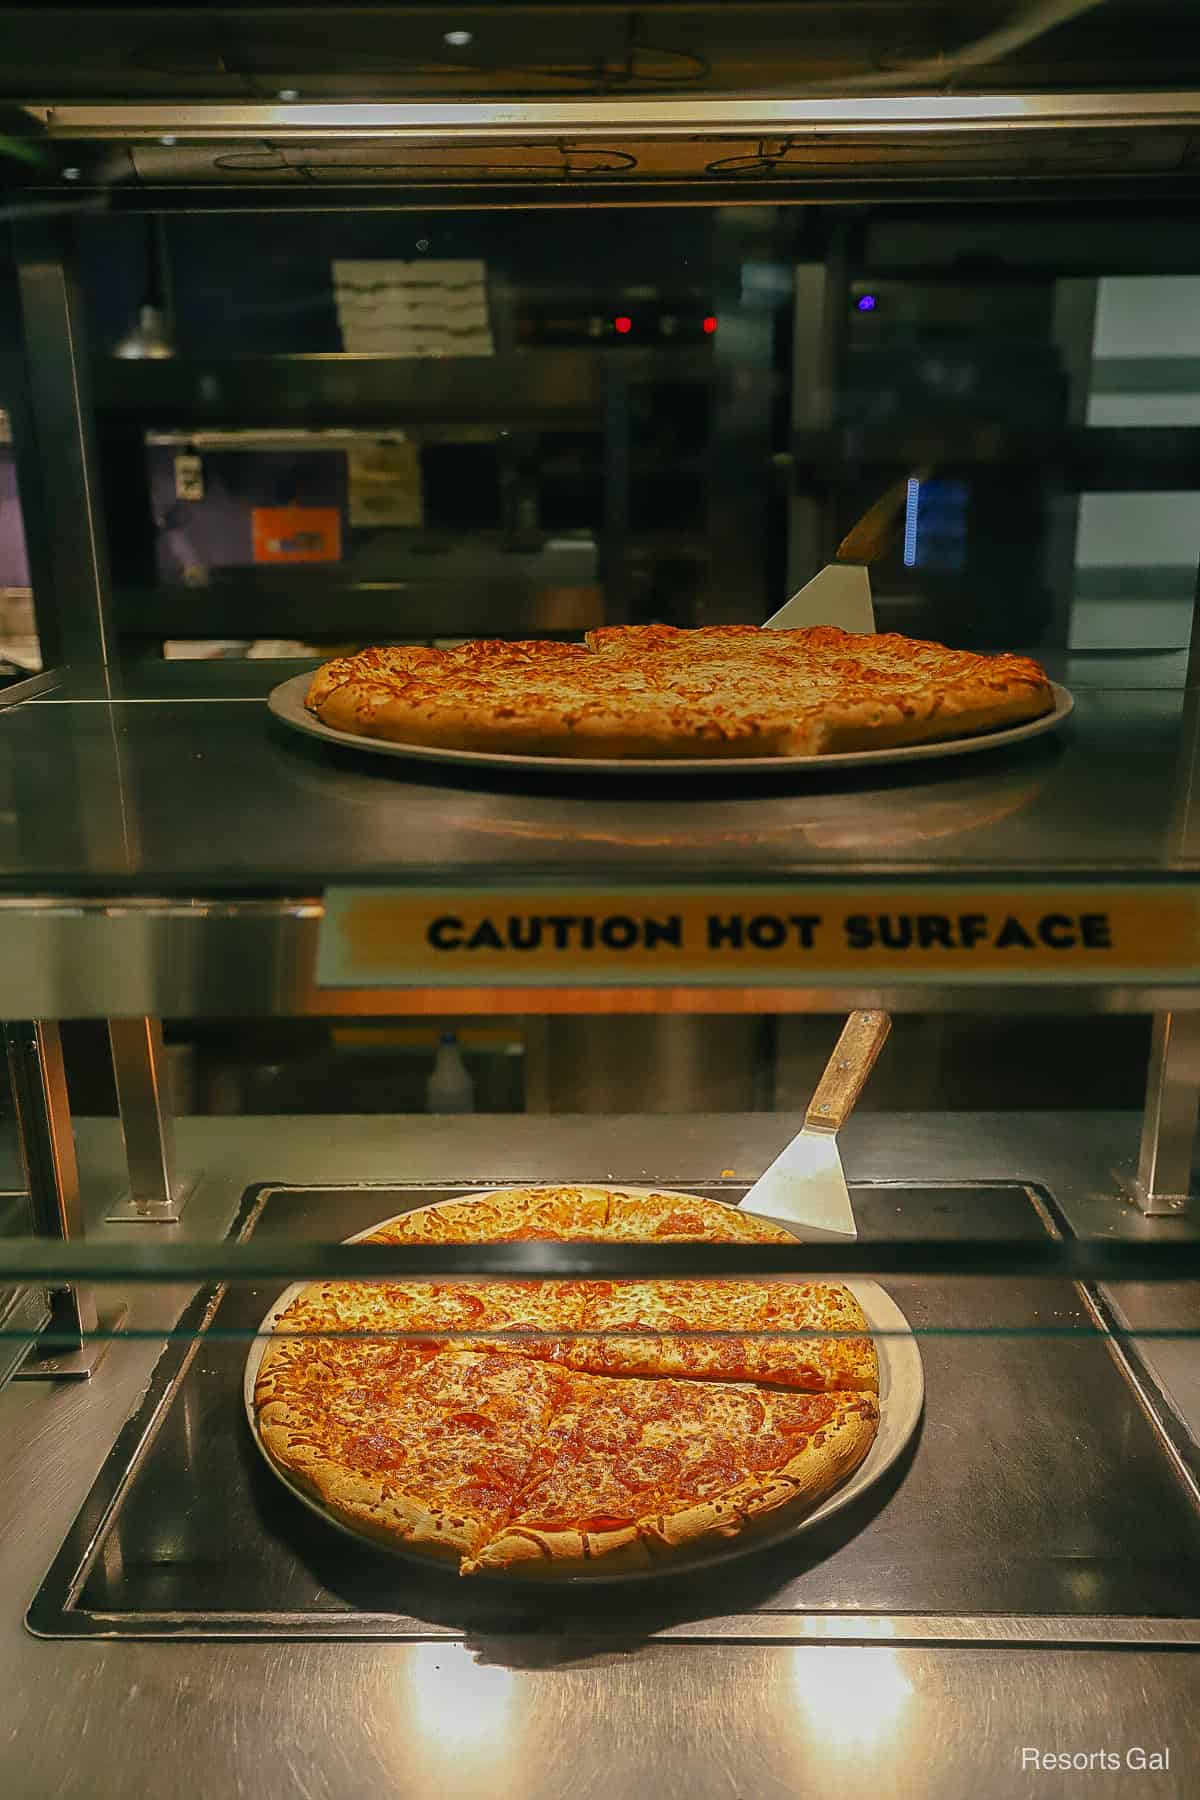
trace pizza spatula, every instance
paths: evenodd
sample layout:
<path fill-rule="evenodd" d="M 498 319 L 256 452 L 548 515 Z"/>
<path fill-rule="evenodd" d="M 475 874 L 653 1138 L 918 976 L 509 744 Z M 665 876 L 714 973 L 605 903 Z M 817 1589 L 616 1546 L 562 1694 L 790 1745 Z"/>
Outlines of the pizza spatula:
<path fill-rule="evenodd" d="M 741 1202 L 742 1209 L 816 1231 L 854 1237 L 858 1236 L 836 1136 L 851 1112 L 892 1026 L 889 1014 L 881 1011 L 857 1011 L 850 1015 L 810 1101 L 802 1130 L 759 1178 Z"/>
<path fill-rule="evenodd" d="M 876 629 L 868 564 L 880 558 L 892 539 L 898 519 L 906 506 L 910 479 L 924 480 L 930 472 L 922 470 L 888 488 L 841 540 L 833 560 L 764 622 L 764 629 L 797 628 L 830 623 L 852 633 L 873 634 Z"/>

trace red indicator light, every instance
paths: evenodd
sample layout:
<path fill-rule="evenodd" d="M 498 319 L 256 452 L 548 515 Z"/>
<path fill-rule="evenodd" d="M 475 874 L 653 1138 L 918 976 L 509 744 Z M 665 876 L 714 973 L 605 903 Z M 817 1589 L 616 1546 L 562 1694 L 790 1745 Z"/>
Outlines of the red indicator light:
<path fill-rule="evenodd" d="M 710 335 L 716 332 L 718 322 L 716 316 L 710 315 L 704 318 L 702 322 L 702 326 L 704 333 Z"/>
<path fill-rule="evenodd" d="M 619 315 L 614 318 L 613 323 L 615 331 L 620 334 L 628 334 L 632 328 L 632 319 L 626 315 Z"/>

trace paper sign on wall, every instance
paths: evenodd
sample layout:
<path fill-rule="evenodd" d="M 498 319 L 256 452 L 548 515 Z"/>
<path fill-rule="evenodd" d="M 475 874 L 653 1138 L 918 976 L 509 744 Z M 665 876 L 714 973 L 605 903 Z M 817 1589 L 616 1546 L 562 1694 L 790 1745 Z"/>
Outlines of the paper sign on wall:
<path fill-rule="evenodd" d="M 285 506 L 266 508 L 254 508 L 252 512 L 253 558 L 256 564 L 335 562 L 341 558 L 341 523 L 338 508 Z"/>
<path fill-rule="evenodd" d="M 423 502 L 420 459 L 417 444 L 405 441 L 356 448 L 348 452 L 349 524 L 356 528 L 395 526 L 407 527 L 420 526 L 423 521 Z"/>

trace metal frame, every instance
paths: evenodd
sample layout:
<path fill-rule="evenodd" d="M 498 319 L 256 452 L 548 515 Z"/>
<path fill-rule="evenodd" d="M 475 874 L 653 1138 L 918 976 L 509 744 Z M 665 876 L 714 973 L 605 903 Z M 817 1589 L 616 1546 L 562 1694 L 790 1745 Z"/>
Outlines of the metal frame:
<path fill-rule="evenodd" d="M 1061 355 L 1068 382 L 1066 426 L 1072 431 L 1086 431 L 1088 403 L 1092 379 L 1093 347 L 1099 288 L 1099 278 L 1064 278 L 1054 284 L 1053 336 Z M 1069 644 L 1074 595 L 1075 563 L 1081 495 L 1059 482 L 1050 490 L 1046 563 L 1055 595 L 1052 641 L 1064 647 Z"/>
<path fill-rule="evenodd" d="M 161 1023 L 157 1018 L 145 1017 L 109 1019 L 109 1034 L 130 1185 L 128 1192 L 106 1216 L 113 1221 L 176 1223 L 197 1178 L 180 1176 L 176 1164 L 174 1117 L 170 1098 Z"/>
<path fill-rule="evenodd" d="M 58 1025 L 39 1020 L 5 1023 L 4 1033 L 22 1157 L 37 1233 L 64 1244 L 82 1238 L 84 1229 L 78 1172 Z M 52 1286 L 49 1291 L 50 1318 L 41 1347 L 36 1344 L 13 1379 L 87 1379 L 105 1355 L 110 1334 L 121 1327 L 127 1308 L 100 1312 L 91 1284 L 81 1281 L 69 1286 Z"/>
<path fill-rule="evenodd" d="M 836 232 L 825 261 L 798 263 L 793 270 L 794 296 L 792 344 L 791 434 L 793 443 L 803 434 L 834 432 L 836 382 L 845 332 L 844 309 L 847 275 L 846 232 Z M 784 465 L 792 476 L 788 500 L 787 589 L 790 594 L 812 578 L 832 552 L 834 542 L 830 496 L 814 487 L 811 468 L 803 479 L 795 452 L 787 454 Z M 803 384 L 798 376 L 801 369 L 811 370 L 811 379 Z"/>
<path fill-rule="evenodd" d="M 771 590 L 767 557 L 772 417 L 775 392 L 772 343 L 777 298 L 765 295 L 757 301 L 746 296 L 746 263 L 757 254 L 770 254 L 775 215 L 732 205 L 721 210 L 713 224 L 718 289 L 714 299 L 721 326 L 715 338 L 706 506 L 707 565 L 702 574 L 698 623 L 761 622 L 783 598 Z"/>
<path fill-rule="evenodd" d="M 1200 1102 L 1200 1014 L 1157 1011 L 1154 1017 L 1144 1122 L 1133 1192 L 1141 1211 L 1150 1216 L 1175 1214 L 1184 1208 L 1192 1187 L 1192 1169 Z"/>
<path fill-rule="evenodd" d="M 317 942 L 325 905 L 317 896 L 277 899 L 135 897 L 68 898 L 0 899 L 5 1005 L 10 1012 L 53 1018 L 130 1016 L 201 1017 L 326 1016 L 479 1013 L 655 1011 L 839 1013 L 865 1006 L 896 1012 L 991 1011 L 1054 1015 L 1066 1012 L 1136 1014 L 1165 1009 L 1200 1010 L 1200 986 L 1039 983 L 952 984 L 914 980 L 910 985 L 851 986 L 841 977 L 825 985 L 733 987 L 518 986 L 489 990 L 496 998 L 484 1006 L 480 988 L 323 988 L 315 980 Z"/>
<path fill-rule="evenodd" d="M 1187 128 L 1200 122 L 1200 97 L 1193 91 L 861 95 L 852 91 L 814 98 L 672 97 L 471 101 L 412 101 L 364 103 L 211 102 L 29 105 L 22 110 L 55 141 L 156 142 L 165 135 L 178 141 L 227 142 L 268 137 L 274 141 L 411 142 L 427 137 L 526 142 L 611 138 L 626 133 L 648 140 L 710 132 L 733 137 L 851 137 L 863 132 L 902 138 L 915 132 L 956 133 L 1037 130 L 1143 129 L 1152 125 Z"/>
<path fill-rule="evenodd" d="M 1164 1010 L 1161 999 L 1155 1009 L 1144 1117 L 1137 1168 L 1131 1191 L 1138 1206 L 1147 1217 L 1183 1211 L 1192 1190 L 1192 1173 L 1200 1108 L 1200 1032 L 1196 1016 L 1177 1010 Z M 1172 829 L 1173 848 L 1182 856 L 1190 855 L 1200 843 L 1200 794 L 1196 789 L 1200 768 L 1200 576 L 1198 572 L 1188 662 L 1188 683 L 1176 776 Z"/>
<path fill-rule="evenodd" d="M 14 449 L 22 501 L 39 642 L 45 664 L 85 664 L 106 670 L 112 653 L 111 584 L 104 532 L 92 404 L 84 346 L 84 310 L 77 279 L 71 229 L 59 219 L 22 220 L 13 230 L 24 344 L 23 377 L 14 396 Z M 69 607 L 57 603 L 67 593 L 73 597 Z"/>

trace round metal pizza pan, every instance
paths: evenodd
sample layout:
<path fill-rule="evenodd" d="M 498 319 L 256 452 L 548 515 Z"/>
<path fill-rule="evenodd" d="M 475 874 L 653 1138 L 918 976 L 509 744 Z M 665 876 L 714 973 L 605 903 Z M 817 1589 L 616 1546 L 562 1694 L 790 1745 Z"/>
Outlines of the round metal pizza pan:
<path fill-rule="evenodd" d="M 1055 705 L 1049 713 L 1020 725 L 944 741 L 871 750 L 802 757 L 688 758 L 581 758 L 472 751 L 384 741 L 335 730 L 315 718 L 303 705 L 311 675 L 306 672 L 288 679 L 272 690 L 267 700 L 271 711 L 284 725 L 318 739 L 371 754 L 466 768 L 551 772 L 569 776 L 650 774 L 684 778 L 737 773 L 774 774 L 900 764 L 971 754 L 1022 742 L 1057 728 L 1071 714 L 1075 702 L 1067 688 L 1052 682 Z"/>
<path fill-rule="evenodd" d="M 900 1307 L 877 1283 L 847 1278 L 844 1284 L 858 1299 L 875 1339 L 880 1375 L 880 1425 L 869 1452 L 850 1477 L 809 1513 L 782 1520 L 777 1528 L 760 1527 L 729 1543 L 673 1558 L 660 1569 L 604 1574 L 599 1564 L 596 1572 L 522 1574 L 519 1578 L 484 1572 L 469 1579 L 473 1581 L 535 1587 L 647 1582 L 691 1568 L 705 1569 L 806 1532 L 847 1508 L 881 1480 L 902 1455 L 919 1426 L 924 1402 L 924 1371 L 918 1341 Z M 386 1546 L 359 1533 L 332 1514 L 277 1466 L 268 1454 L 258 1431 L 254 1392 L 259 1366 L 277 1321 L 309 1282 L 290 1285 L 266 1312 L 248 1354 L 243 1379 L 244 1406 L 252 1437 L 269 1470 L 296 1498 L 327 1525 L 360 1545 L 446 1572 L 457 1582 L 454 1566 L 402 1545 Z M 406 1215 L 397 1213 L 344 1240 L 355 1244 Z M 460 1194 L 421 1211 L 474 1198 L 484 1199 L 505 1189 L 486 1189 Z M 620 1185 L 620 1193 L 671 1194 L 671 1190 Z"/>

